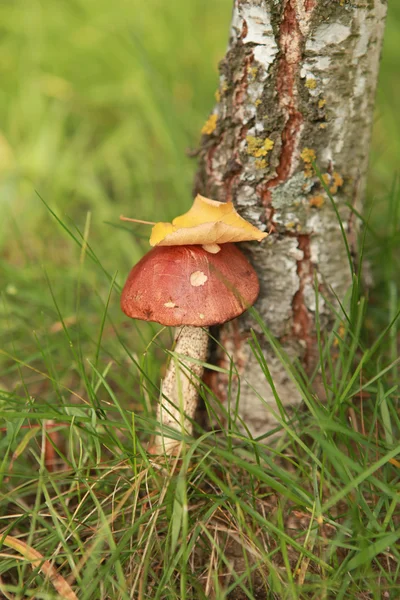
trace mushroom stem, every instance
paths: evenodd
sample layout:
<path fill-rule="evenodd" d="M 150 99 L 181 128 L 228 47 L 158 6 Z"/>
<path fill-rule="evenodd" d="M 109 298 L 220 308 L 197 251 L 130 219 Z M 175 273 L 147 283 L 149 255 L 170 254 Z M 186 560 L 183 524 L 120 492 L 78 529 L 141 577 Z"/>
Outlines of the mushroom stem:
<path fill-rule="evenodd" d="M 193 432 L 192 420 L 194 417 L 198 402 L 198 386 L 204 371 L 203 363 L 207 359 L 208 339 L 208 328 L 189 326 L 183 326 L 176 329 L 174 353 L 180 356 L 171 356 L 167 371 L 161 387 L 161 396 L 157 411 L 157 415 L 161 428 L 168 427 L 189 435 Z M 154 453 L 164 452 L 168 455 L 173 454 L 180 444 L 180 440 L 170 439 L 161 429 L 161 434 L 156 436 L 151 449 Z"/>

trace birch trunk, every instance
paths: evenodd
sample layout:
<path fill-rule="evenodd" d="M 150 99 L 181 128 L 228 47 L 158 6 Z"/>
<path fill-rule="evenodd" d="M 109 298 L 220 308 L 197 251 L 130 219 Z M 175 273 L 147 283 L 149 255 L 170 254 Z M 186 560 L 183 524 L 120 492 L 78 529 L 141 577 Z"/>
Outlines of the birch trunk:
<path fill-rule="evenodd" d="M 314 277 L 319 283 L 321 295 L 330 297 L 333 290 L 342 300 L 351 282 L 349 265 L 338 221 L 328 197 L 312 170 L 311 161 L 315 159 L 332 194 L 344 224 L 350 247 L 354 249 L 356 222 L 346 203 L 359 207 L 363 197 L 375 93 L 386 11 L 386 0 L 235 0 L 229 46 L 220 68 L 220 83 L 215 109 L 204 126 L 195 191 L 219 201 L 232 200 L 243 217 L 272 233 L 261 245 L 247 244 L 245 249 L 259 276 L 262 289 L 256 307 L 267 325 L 293 359 L 298 357 L 308 372 L 317 362 Z M 239 414 L 253 435 L 259 435 L 271 429 L 274 420 L 265 403 L 257 398 L 256 390 L 267 403 L 274 406 L 273 395 L 248 345 L 249 330 L 254 324 L 247 316 L 221 327 L 220 342 L 232 357 L 241 378 Z M 282 403 L 292 407 L 301 402 L 298 393 L 282 366 L 260 335 L 260 342 Z M 227 380 L 218 373 L 212 380 L 213 390 L 222 402 L 227 402 Z M 332 323 L 327 307 L 320 301 L 321 318 L 327 328 Z M 216 362 L 229 367 L 227 354 L 220 351 Z"/>

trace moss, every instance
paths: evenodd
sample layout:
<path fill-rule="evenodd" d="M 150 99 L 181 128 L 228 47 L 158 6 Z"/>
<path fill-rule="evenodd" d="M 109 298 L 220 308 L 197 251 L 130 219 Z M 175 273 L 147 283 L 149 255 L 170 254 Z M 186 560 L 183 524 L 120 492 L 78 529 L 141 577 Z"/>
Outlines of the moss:
<path fill-rule="evenodd" d="M 204 125 L 201 130 L 201 133 L 205 135 L 209 135 L 213 133 L 215 130 L 217 125 L 218 115 L 214 113 L 210 115 L 210 116 Z"/>
<path fill-rule="evenodd" d="M 259 158 L 267 156 L 268 152 L 274 147 L 274 141 L 269 138 L 264 139 L 259 137 L 250 136 L 246 136 L 247 148 L 247 153 L 255 158 Z"/>

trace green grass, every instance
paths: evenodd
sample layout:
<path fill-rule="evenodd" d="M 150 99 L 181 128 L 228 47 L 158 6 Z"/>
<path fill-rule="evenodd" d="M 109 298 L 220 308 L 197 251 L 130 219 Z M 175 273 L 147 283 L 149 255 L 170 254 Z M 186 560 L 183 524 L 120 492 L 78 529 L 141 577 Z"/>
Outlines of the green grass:
<path fill-rule="evenodd" d="M 391 5 L 378 95 L 365 217 L 367 236 L 361 242 L 364 270 L 372 269 L 375 283 L 367 295 L 356 271 L 348 315 L 340 311 L 330 336 L 319 330 L 320 364 L 326 403 L 311 393 L 308 380 L 288 359 L 262 323 L 258 323 L 301 393 L 306 409 L 295 416 L 278 411 L 279 428 L 284 432 L 277 446 L 268 439 L 245 439 L 235 422 L 218 434 L 197 429 L 195 440 L 186 440 L 181 458 L 162 469 L 150 460 L 144 448 L 155 426 L 154 411 L 171 332 L 152 325 L 126 321 L 119 309 L 119 292 L 127 271 L 146 249 L 147 230 L 120 225 L 119 214 L 166 221 L 188 207 L 195 164 L 186 151 L 198 145 L 200 129 L 213 103 L 217 80 L 216 64 L 225 51 L 231 0 L 114 2 L 88 0 L 23 2 L 19 0 L 0 4 L 0 369 L 0 597 L 57 599 L 52 582 L 16 550 L 15 540 L 24 542 L 48 560 L 82 600 L 242 598 L 257 599 L 364 598 L 399 598 L 400 562 L 398 363 L 399 189 L 397 178 L 400 124 L 397 107 L 400 9 Z M 254 339 L 252 348 L 269 382 L 271 378 Z M 49 470 L 46 461 L 53 450 L 56 470 Z"/>

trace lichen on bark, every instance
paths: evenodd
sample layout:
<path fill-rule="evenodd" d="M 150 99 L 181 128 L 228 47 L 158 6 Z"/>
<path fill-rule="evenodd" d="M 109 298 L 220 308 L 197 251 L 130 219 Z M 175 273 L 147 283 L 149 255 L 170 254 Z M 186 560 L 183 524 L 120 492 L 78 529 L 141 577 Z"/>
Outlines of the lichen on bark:
<path fill-rule="evenodd" d="M 298 359 L 310 371 L 317 362 L 315 323 L 315 280 L 323 296 L 343 298 L 351 282 L 351 275 L 338 221 L 330 201 L 312 168 L 314 157 L 337 207 L 352 250 L 355 242 L 355 220 L 348 206 L 362 204 L 375 91 L 387 4 L 382 0 L 359 1 L 305 0 L 235 0 L 228 51 L 220 66 L 219 100 L 213 111 L 216 128 L 202 137 L 198 174 L 195 181 L 195 192 L 222 201 L 232 200 L 243 217 L 272 234 L 260 246 L 247 244 L 245 248 L 259 275 L 262 289 L 256 307 L 267 325 L 293 359 Z M 273 420 L 269 406 L 274 407 L 273 395 L 248 345 L 249 329 L 255 325 L 248 316 L 226 326 L 220 332 L 220 340 L 236 363 L 241 379 L 239 413 L 252 433 L 268 431 Z M 291 407 L 301 402 L 298 393 L 261 335 L 260 342 L 282 401 Z M 216 374 L 213 380 L 214 390 L 223 402 L 228 402 L 223 374 Z M 323 324 L 329 329 L 331 316 L 322 299 L 319 308 Z M 221 350 L 216 359 L 226 366 L 230 360 Z"/>

